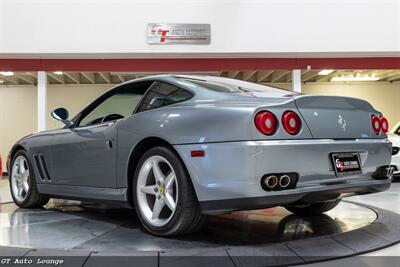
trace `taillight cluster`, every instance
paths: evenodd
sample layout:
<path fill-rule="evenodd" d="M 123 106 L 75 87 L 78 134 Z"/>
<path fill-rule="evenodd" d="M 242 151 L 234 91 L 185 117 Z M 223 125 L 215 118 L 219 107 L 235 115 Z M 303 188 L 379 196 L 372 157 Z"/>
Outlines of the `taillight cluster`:
<path fill-rule="evenodd" d="M 301 126 L 301 122 L 300 118 L 295 112 L 291 111 L 287 111 L 283 114 L 282 119 L 282 123 L 284 128 L 289 134 L 294 135 L 298 134 L 300 130 Z"/>
<path fill-rule="evenodd" d="M 255 125 L 256 127 L 262 134 L 266 135 L 270 135 L 274 134 L 278 126 L 278 123 L 276 118 L 274 114 L 268 111 L 260 111 L 255 117 Z"/>
<path fill-rule="evenodd" d="M 387 133 L 389 129 L 389 126 L 388 121 L 385 117 L 381 117 L 380 120 L 381 128 L 384 133 Z"/>
<path fill-rule="evenodd" d="M 383 116 L 379 118 L 377 116 L 373 115 L 371 117 L 372 128 L 375 134 L 378 135 L 379 135 L 381 131 L 386 134 L 388 132 L 389 126 L 387 119 L 384 117 Z"/>
<path fill-rule="evenodd" d="M 261 111 L 256 114 L 254 121 L 256 127 L 262 134 L 267 135 L 271 135 L 275 133 L 279 126 L 279 122 L 275 115 L 271 112 L 267 111 Z M 282 114 L 281 122 L 286 132 L 291 135 L 295 135 L 299 133 L 301 129 L 301 120 L 299 116 L 295 112 L 291 111 L 287 111 Z"/>

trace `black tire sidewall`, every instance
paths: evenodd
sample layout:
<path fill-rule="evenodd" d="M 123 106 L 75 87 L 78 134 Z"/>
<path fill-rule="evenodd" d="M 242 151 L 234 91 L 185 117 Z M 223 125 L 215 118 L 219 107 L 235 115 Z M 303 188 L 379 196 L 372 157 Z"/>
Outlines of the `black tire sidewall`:
<path fill-rule="evenodd" d="M 157 235 L 164 236 L 168 236 L 175 232 L 175 230 L 179 227 L 182 214 L 184 212 L 182 203 L 186 202 L 186 196 L 185 192 L 187 188 L 187 184 L 188 174 L 180 158 L 170 149 L 166 147 L 161 146 L 152 148 L 145 152 L 139 161 L 137 167 L 135 171 L 133 182 L 133 198 L 136 212 L 143 226 L 150 232 Z M 136 193 L 137 191 L 137 181 L 139 172 L 144 162 L 150 157 L 156 155 L 164 157 L 171 165 L 175 172 L 176 178 L 178 185 L 178 201 L 176 205 L 176 209 L 174 214 L 172 218 L 166 225 L 158 227 L 150 224 L 144 219 L 142 215 L 139 207 Z"/>
<path fill-rule="evenodd" d="M 34 174 L 34 170 L 30 160 L 29 156 L 26 151 L 22 150 L 20 150 L 14 155 L 10 164 L 11 168 L 10 167 L 11 170 L 9 180 L 11 195 L 13 199 L 13 200 L 18 206 L 22 207 L 26 205 L 27 205 L 31 198 L 32 192 L 32 191 L 36 189 L 36 179 Z M 14 162 L 19 156 L 23 156 L 27 162 L 29 169 L 29 189 L 26 198 L 21 202 L 17 200 L 14 196 L 14 193 L 12 189 L 12 178 Z"/>

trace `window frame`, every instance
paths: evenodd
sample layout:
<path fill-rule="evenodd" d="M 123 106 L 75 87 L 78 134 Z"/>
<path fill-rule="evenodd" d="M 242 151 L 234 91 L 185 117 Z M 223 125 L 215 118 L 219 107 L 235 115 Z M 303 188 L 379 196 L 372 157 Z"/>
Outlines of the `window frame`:
<path fill-rule="evenodd" d="M 142 85 L 149 84 L 135 108 L 133 110 L 131 115 L 135 114 L 136 110 L 149 90 L 153 85 L 155 81 L 153 80 L 134 82 L 118 85 L 101 95 L 87 106 L 70 121 L 73 123 L 70 127 L 63 127 L 66 128 L 82 128 L 86 127 L 97 126 L 105 124 L 108 124 L 112 121 L 97 123 L 98 124 L 80 126 L 79 123 L 88 115 L 95 109 L 109 98 L 125 89 L 125 87 L 131 86 L 135 87 L 135 86 L 139 87 Z"/>
<path fill-rule="evenodd" d="M 138 114 L 140 113 L 149 111 L 166 107 L 172 106 L 178 103 L 181 103 L 187 101 L 191 99 L 195 96 L 195 92 L 187 88 L 181 86 L 177 84 L 169 82 L 162 80 L 154 80 L 152 84 L 149 87 L 136 107 L 134 113 L 132 114 Z M 159 107 L 154 108 L 141 111 L 138 111 L 138 109 L 141 105 L 144 100 L 149 94 L 151 90 L 156 83 L 163 83 L 171 85 L 176 87 L 180 89 L 177 90 L 184 90 L 190 93 L 191 95 L 191 97 L 181 101 L 176 102 L 172 104 L 166 105 Z"/>

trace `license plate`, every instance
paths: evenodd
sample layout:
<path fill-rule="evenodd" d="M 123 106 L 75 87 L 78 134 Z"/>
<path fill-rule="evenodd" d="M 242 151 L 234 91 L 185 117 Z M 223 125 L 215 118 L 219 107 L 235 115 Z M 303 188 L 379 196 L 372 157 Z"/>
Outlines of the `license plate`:
<path fill-rule="evenodd" d="M 361 173 L 361 169 L 360 158 L 358 153 L 333 153 L 332 156 L 333 164 L 336 176 L 341 177 L 341 176 L 345 176 L 359 174 Z"/>

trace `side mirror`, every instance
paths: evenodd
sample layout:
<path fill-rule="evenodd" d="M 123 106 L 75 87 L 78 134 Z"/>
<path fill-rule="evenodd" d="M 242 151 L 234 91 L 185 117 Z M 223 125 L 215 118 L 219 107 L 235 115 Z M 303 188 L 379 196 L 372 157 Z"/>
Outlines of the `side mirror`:
<path fill-rule="evenodd" d="M 55 119 L 62 122 L 63 123 L 68 127 L 72 125 L 72 122 L 68 120 L 69 114 L 68 110 L 64 108 L 56 108 L 58 109 L 54 109 L 51 113 L 51 116 Z"/>

